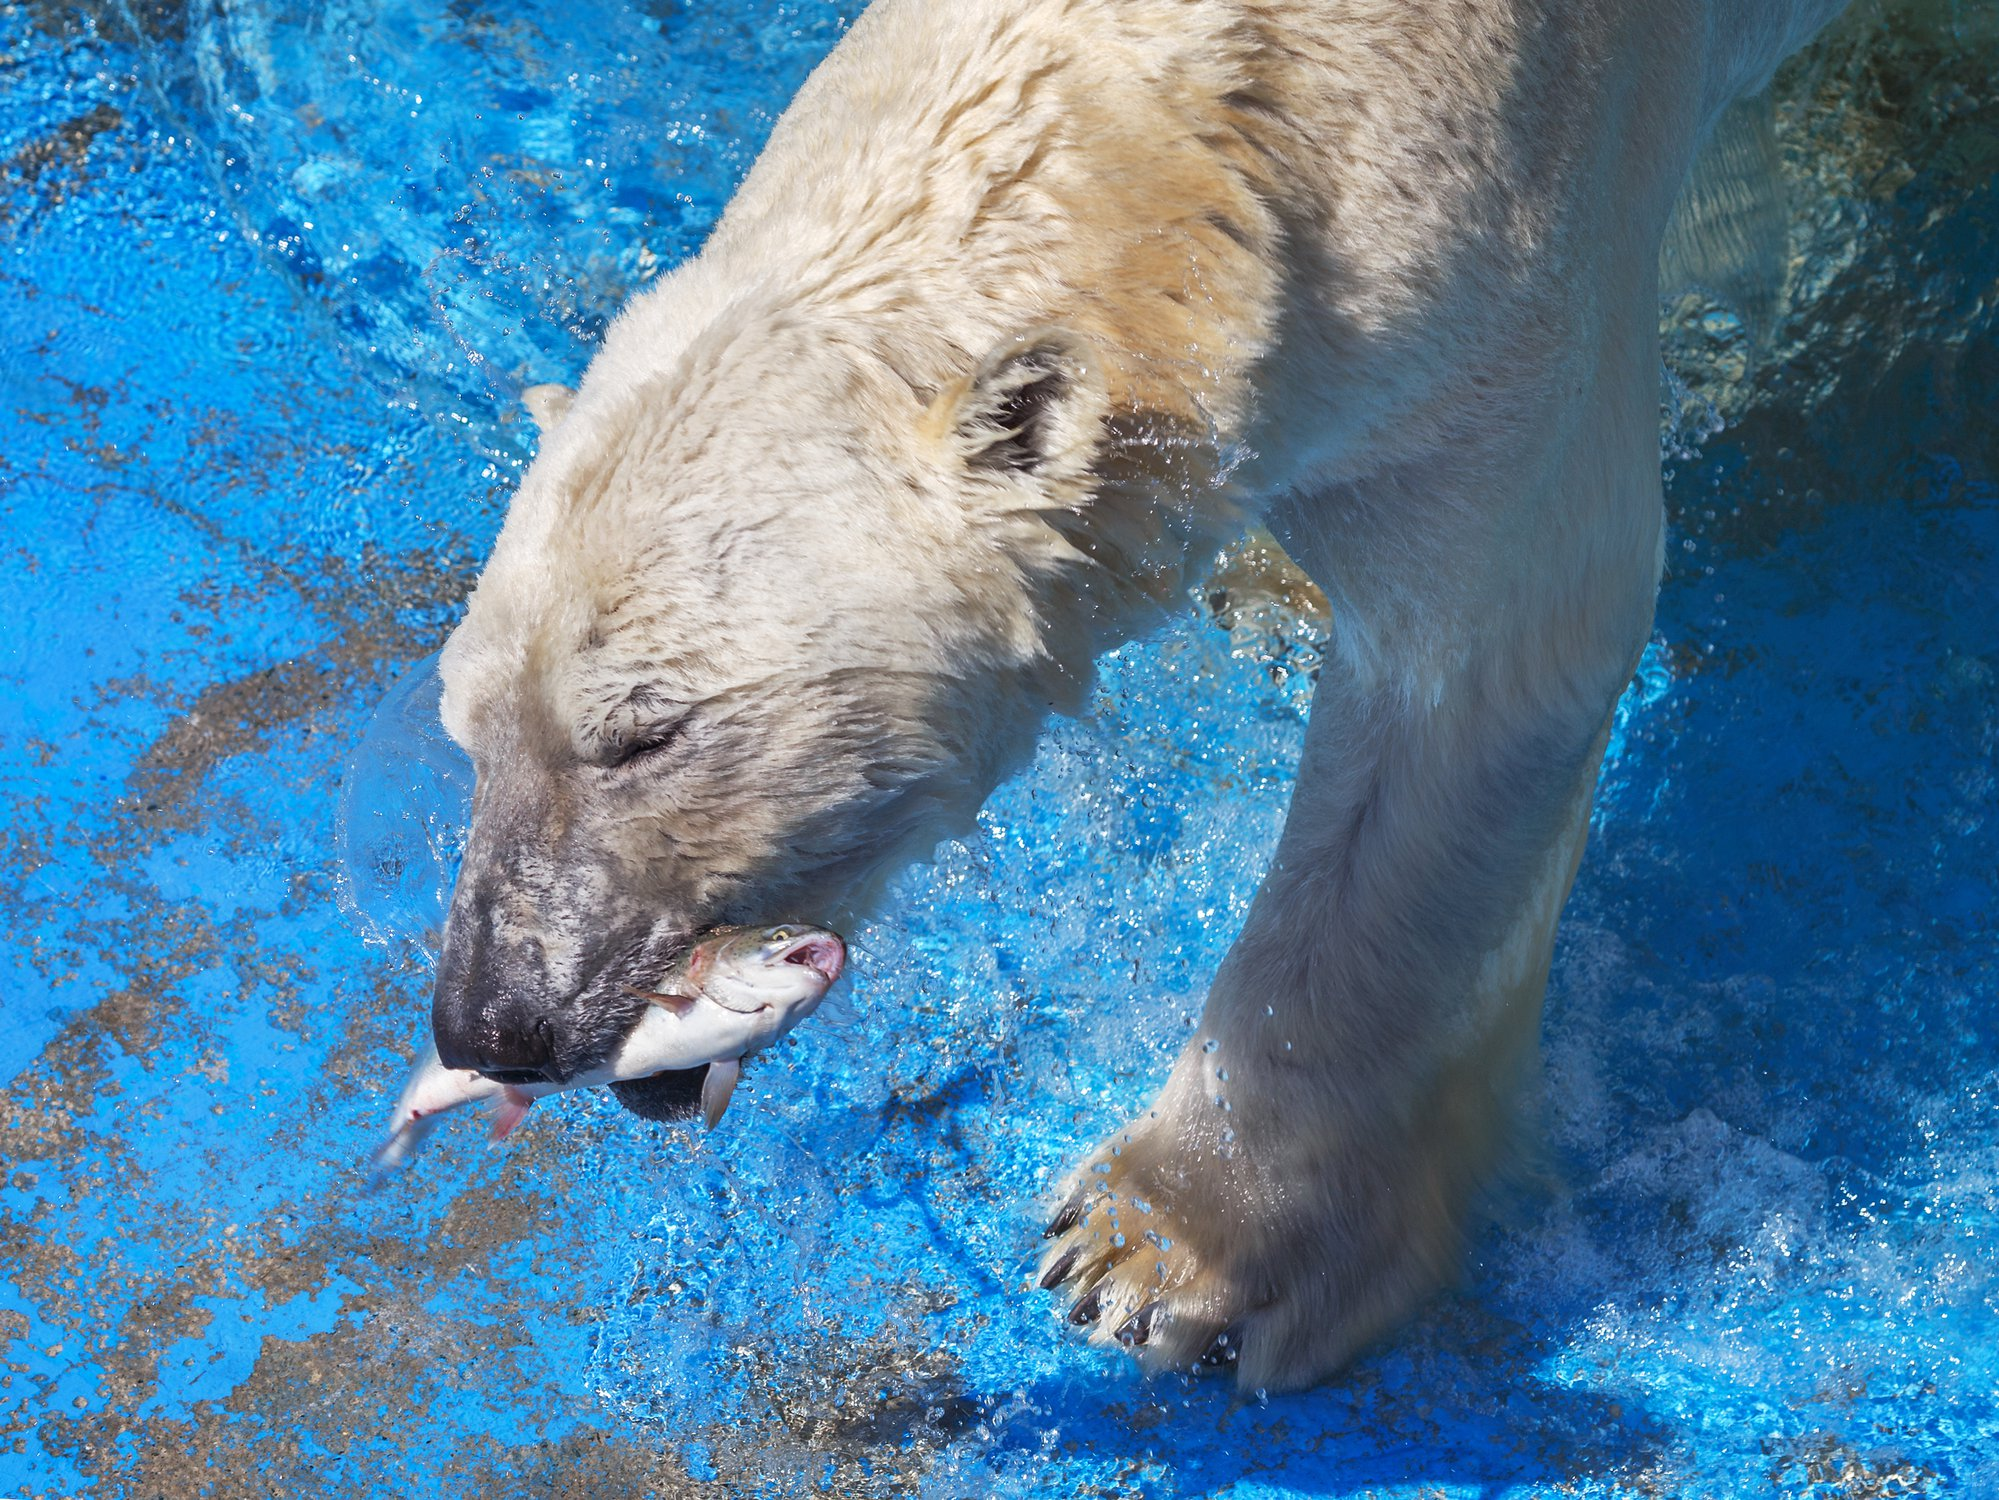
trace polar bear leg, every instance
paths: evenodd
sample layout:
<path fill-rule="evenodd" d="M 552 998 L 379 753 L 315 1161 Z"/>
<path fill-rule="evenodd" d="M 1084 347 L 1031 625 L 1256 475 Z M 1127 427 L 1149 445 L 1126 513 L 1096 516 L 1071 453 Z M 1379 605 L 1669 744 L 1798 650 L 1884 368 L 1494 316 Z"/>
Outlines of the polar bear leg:
<path fill-rule="evenodd" d="M 1583 850 L 1594 787 L 1616 702 L 1649 635 L 1663 525 L 1656 445 L 1656 347 L 1649 283 L 1638 287 L 1622 338 L 1606 339 L 1595 386 L 1571 420 L 1549 430 L 1589 434 L 1547 466 L 1517 454 L 1510 473 L 1555 473 L 1553 494 L 1485 501 L 1492 520 L 1456 557 L 1389 572 L 1416 548 L 1379 547 L 1360 570 L 1342 575 L 1337 557 L 1298 555 L 1352 618 L 1439 596 L 1434 577 L 1475 556 L 1492 595 L 1451 650 L 1430 653 L 1423 683 L 1380 671 L 1380 654 L 1333 649 L 1322 672 L 1286 829 L 1240 936 L 1213 983 L 1200 1026 L 1149 1109 L 1106 1142 L 1065 1187 L 1042 1261 L 1043 1283 L 1074 1297 L 1071 1318 L 1132 1349 L 1149 1369 L 1221 1364 L 1246 1387 L 1295 1388 L 1326 1377 L 1452 1275 L 1478 1193 L 1517 1148 L 1519 1104 L 1537 1063 L 1540 1012 L 1555 928 Z M 1375 639 L 1450 638 L 1441 616 L 1432 629 L 1394 628 Z"/>
<path fill-rule="evenodd" d="M 1557 751 L 1539 737 L 1468 769 L 1445 750 L 1464 728 L 1450 704 L 1412 720 L 1400 704 L 1371 714 L 1331 681 L 1321 689 L 1289 826 L 1242 935 L 1212 989 L 1201 1027 L 1148 1112 L 1112 1139 L 1070 1184 L 1044 1262 L 1044 1282 L 1075 1290 L 1074 1319 L 1135 1350 L 1149 1369 L 1223 1364 L 1248 1387 L 1291 1388 L 1325 1377 L 1452 1273 L 1469 1205 L 1513 1144 L 1516 1101 L 1537 1057 L 1540 1010 L 1555 926 L 1582 852 L 1605 725 Z"/>

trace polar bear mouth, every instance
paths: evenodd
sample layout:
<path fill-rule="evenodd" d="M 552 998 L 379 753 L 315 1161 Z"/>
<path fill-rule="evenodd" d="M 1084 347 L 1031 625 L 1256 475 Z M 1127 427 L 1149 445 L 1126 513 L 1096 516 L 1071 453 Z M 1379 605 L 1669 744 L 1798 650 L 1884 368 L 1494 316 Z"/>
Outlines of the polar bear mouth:
<path fill-rule="evenodd" d="M 705 1064 L 694 1068 L 662 1071 L 643 1078 L 609 1083 L 612 1093 L 626 1110 L 646 1120 L 663 1123 L 677 1123 L 700 1117 L 702 1100 L 709 1067 Z"/>
<path fill-rule="evenodd" d="M 710 1066 L 705 1064 L 693 1068 L 661 1071 L 639 1079 L 614 1081 L 608 1085 L 623 1108 L 645 1120 L 663 1123 L 681 1123 L 701 1117 Z M 843 971 L 846 955 L 844 943 L 834 935 L 822 932 L 803 938 L 778 956 L 778 962 L 811 970 L 826 987 L 832 985 Z"/>

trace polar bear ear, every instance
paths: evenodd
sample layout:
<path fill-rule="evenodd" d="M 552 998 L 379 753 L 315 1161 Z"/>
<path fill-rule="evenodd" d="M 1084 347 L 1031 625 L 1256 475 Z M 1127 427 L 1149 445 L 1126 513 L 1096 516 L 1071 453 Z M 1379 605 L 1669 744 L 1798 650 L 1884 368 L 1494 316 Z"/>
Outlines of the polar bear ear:
<path fill-rule="evenodd" d="M 522 402 L 541 433 L 547 434 L 559 424 L 572 405 L 575 393 L 571 388 L 558 384 L 538 384 L 524 389 L 521 394 Z"/>
<path fill-rule="evenodd" d="M 1100 445 L 1109 401 L 1099 366 L 1082 338 L 1063 328 L 1037 329 L 998 347 L 972 374 L 940 392 L 926 417 L 925 427 L 955 450 L 957 458 L 968 468 L 1058 485 L 1084 478 Z"/>

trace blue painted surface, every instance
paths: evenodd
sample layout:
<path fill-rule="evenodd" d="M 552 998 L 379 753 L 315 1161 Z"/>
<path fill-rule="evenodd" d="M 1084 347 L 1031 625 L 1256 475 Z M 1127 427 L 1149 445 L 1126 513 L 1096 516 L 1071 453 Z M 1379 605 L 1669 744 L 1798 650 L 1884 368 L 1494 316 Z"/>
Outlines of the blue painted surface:
<path fill-rule="evenodd" d="M 400 1181 L 370 1196 L 359 1172 L 422 1024 L 425 866 L 342 909 L 337 814 L 449 850 L 449 763 L 385 720 L 341 786 L 377 705 L 446 628 L 526 450 L 513 392 L 575 371 L 619 298 L 694 248 L 795 82 L 839 31 L 823 3 L 599 6 L 0 7 L 0 499 L 8 561 L 0 570 L 0 984 L 0 1495 L 783 1494 L 1395 1496 L 1999 1494 L 1999 1096 L 1993 919 L 1999 824 L 1999 364 L 1991 355 L 1999 118 L 1987 24 L 1879 13 L 1910 36 L 1898 71 L 1836 56 L 1787 95 L 1801 320 L 1714 436 L 1673 463 L 1674 550 L 1655 643 L 1626 706 L 1549 996 L 1546 1113 L 1559 1189 L 1480 1237 L 1465 1282 L 1325 1391 L 1240 1406 L 1196 1380 L 1144 1383 L 1065 1338 L 1052 1305 L 1023 1289 L 1044 1190 L 1163 1076 L 1275 835 L 1299 738 L 1298 691 L 1196 618 L 1108 659 L 1092 716 L 1053 728 L 1037 760 L 862 933 L 845 998 L 761 1064 L 715 1136 L 655 1131 L 594 1096 L 544 1106 L 505 1154 L 455 1127 Z M 1915 77 L 1926 87 L 1842 129 L 1835 87 Z"/>

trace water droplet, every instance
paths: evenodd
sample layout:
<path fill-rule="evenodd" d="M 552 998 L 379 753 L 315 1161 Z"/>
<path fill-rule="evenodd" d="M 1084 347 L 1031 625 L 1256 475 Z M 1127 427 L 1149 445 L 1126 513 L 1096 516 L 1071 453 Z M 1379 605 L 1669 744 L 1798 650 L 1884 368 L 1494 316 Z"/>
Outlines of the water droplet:
<path fill-rule="evenodd" d="M 1112 1237 L 1112 1243 L 1114 1247 L 1122 1248 L 1125 1243 L 1125 1236 L 1121 1233 L 1115 1233 Z"/>
<path fill-rule="evenodd" d="M 1230 1076 L 1226 1068 L 1217 1070 L 1217 1077 L 1218 1081 L 1226 1082 Z"/>
<path fill-rule="evenodd" d="M 1211 1054 L 1215 1052 L 1219 1049 L 1219 1043 L 1217 1039 L 1211 1037 L 1204 1042 L 1203 1047 L 1203 1052 Z"/>

